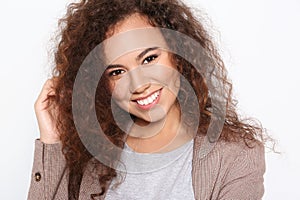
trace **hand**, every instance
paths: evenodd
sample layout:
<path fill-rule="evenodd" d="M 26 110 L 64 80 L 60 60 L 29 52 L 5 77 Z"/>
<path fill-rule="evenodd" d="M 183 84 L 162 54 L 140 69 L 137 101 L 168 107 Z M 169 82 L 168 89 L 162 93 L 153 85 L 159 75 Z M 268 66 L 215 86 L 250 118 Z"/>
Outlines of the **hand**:
<path fill-rule="evenodd" d="M 34 105 L 35 113 L 37 118 L 40 134 L 40 139 L 43 143 L 50 144 L 59 143 L 60 139 L 56 126 L 56 121 L 57 111 L 55 105 L 50 105 L 50 100 L 49 102 L 48 96 L 54 96 L 55 94 L 54 87 L 53 89 L 54 83 L 54 78 L 47 80 L 44 85 L 41 92 L 38 97 Z"/>

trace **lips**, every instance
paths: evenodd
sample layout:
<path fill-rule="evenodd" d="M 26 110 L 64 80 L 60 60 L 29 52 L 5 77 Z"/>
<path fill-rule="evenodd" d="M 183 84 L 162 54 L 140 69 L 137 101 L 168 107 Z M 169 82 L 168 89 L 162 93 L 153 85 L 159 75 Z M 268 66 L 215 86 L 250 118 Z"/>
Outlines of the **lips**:
<path fill-rule="evenodd" d="M 161 93 L 161 89 L 157 91 L 146 97 L 135 100 L 136 104 L 137 102 L 138 107 L 140 107 L 142 109 L 147 110 L 154 106 L 158 101 Z"/>

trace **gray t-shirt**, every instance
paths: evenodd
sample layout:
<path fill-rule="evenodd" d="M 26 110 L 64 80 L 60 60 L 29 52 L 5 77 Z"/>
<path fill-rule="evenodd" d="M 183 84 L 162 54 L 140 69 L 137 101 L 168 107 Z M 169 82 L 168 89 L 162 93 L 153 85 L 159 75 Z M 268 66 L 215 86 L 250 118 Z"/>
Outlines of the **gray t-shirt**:
<path fill-rule="evenodd" d="M 114 179 L 107 192 L 105 199 L 108 200 L 119 200 L 117 199 L 127 200 L 194 200 L 194 196 L 192 182 L 192 165 L 193 143 L 193 139 L 182 146 L 172 151 L 165 153 L 156 153 L 152 154 L 146 153 L 135 153 L 129 146 L 125 145 L 124 150 L 121 157 L 122 165 L 120 165 L 118 173 L 123 177 L 123 182 L 115 188 L 113 187 L 116 180 Z"/>

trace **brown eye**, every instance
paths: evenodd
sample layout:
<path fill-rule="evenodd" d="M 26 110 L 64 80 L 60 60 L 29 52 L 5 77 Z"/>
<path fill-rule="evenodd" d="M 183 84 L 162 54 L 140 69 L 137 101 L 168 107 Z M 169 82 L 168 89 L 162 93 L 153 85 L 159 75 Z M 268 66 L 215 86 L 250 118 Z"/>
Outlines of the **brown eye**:
<path fill-rule="evenodd" d="M 154 61 L 154 60 L 159 56 L 155 54 L 150 56 L 149 56 L 144 59 L 142 63 L 143 64 L 148 64 Z"/>
<path fill-rule="evenodd" d="M 117 76 L 124 73 L 125 71 L 121 69 L 116 69 L 118 70 L 114 70 L 109 73 L 109 76 Z"/>

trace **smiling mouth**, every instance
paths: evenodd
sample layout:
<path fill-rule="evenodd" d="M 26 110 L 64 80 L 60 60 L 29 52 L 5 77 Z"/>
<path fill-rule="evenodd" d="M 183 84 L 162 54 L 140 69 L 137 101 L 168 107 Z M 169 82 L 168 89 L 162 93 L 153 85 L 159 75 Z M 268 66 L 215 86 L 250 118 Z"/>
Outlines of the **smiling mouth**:
<path fill-rule="evenodd" d="M 159 99 L 161 91 L 161 89 L 157 91 L 145 98 L 136 100 L 134 101 L 137 103 L 138 107 L 139 107 L 145 110 L 149 109 L 157 103 Z"/>

